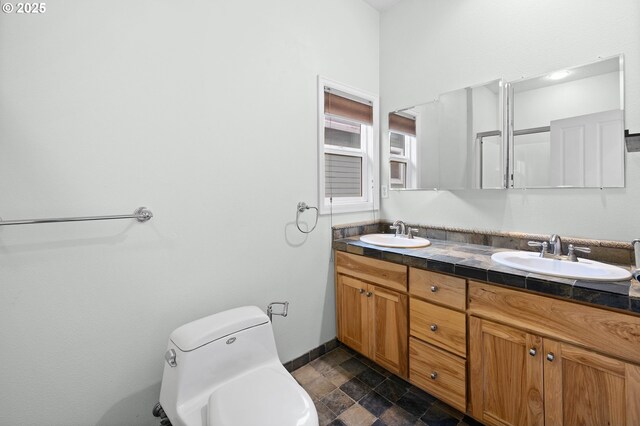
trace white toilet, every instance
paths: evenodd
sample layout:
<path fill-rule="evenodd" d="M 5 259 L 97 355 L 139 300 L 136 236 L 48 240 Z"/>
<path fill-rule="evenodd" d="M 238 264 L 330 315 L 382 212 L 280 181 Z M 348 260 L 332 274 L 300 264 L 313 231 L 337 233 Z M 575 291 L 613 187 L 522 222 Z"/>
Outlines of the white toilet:
<path fill-rule="evenodd" d="M 310 397 L 281 364 L 277 354 L 271 323 L 265 313 L 255 306 L 248 306 L 229 310 L 183 325 L 171 333 L 167 351 L 160 395 L 160 405 L 173 426 L 256 426 L 260 425 L 297 426 L 318 426 L 318 419 L 316 409 Z"/>

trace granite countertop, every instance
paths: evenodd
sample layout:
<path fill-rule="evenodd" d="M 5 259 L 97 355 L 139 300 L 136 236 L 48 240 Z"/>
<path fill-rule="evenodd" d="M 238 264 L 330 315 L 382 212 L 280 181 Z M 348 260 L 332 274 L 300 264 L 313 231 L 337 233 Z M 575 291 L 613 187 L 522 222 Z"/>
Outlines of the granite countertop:
<path fill-rule="evenodd" d="M 358 236 L 334 239 L 333 248 L 337 250 L 438 272 L 453 274 L 475 280 L 487 282 L 548 295 L 617 309 L 640 314 L 640 284 L 636 280 L 617 282 L 595 282 L 561 278 L 531 273 L 500 265 L 491 259 L 491 254 L 509 249 L 434 239 L 430 238 L 432 244 L 428 247 L 411 249 L 391 248 L 372 245 L 360 241 Z"/>

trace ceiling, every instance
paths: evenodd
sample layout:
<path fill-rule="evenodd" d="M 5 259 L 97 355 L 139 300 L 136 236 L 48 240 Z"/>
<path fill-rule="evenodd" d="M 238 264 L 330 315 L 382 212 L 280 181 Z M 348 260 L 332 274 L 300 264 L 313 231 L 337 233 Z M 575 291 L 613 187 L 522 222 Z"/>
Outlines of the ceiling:
<path fill-rule="evenodd" d="M 399 2 L 401 0 L 363 0 L 367 3 L 376 9 L 380 11 L 383 11 L 390 8 L 391 7 L 395 4 Z"/>

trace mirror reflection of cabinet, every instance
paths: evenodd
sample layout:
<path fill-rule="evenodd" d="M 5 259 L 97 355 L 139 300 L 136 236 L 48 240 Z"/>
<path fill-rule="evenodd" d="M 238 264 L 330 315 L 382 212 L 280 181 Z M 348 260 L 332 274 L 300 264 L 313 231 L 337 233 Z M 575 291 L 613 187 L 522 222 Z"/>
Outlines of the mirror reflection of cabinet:
<path fill-rule="evenodd" d="M 473 189 L 595 187 L 624 187 L 625 146 L 624 139 L 624 94 L 623 57 L 619 55 L 599 61 L 505 84 L 500 80 L 441 94 L 436 100 L 390 113 L 388 146 L 390 178 L 389 187 L 394 190 L 423 189 L 442 189 L 446 190 Z"/>
<path fill-rule="evenodd" d="M 504 187 L 503 152 L 502 146 L 503 124 L 503 88 L 502 79 L 488 83 L 441 94 L 437 100 L 389 113 L 389 164 L 391 189 L 439 189 L 454 190 L 459 189 Z"/>

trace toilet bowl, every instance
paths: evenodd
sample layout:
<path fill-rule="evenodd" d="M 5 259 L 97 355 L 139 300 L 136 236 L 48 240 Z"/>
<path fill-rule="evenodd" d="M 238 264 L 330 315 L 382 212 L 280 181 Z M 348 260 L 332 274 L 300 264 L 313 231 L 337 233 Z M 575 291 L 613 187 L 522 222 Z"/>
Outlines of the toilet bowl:
<path fill-rule="evenodd" d="M 316 407 L 307 393 L 283 367 L 278 357 L 271 323 L 266 315 L 258 307 L 248 306 L 229 310 L 183 325 L 171 333 L 165 358 L 165 363 L 160 395 L 160 405 L 173 426 L 251 426 L 255 425 L 302 426 L 318 426 Z"/>

